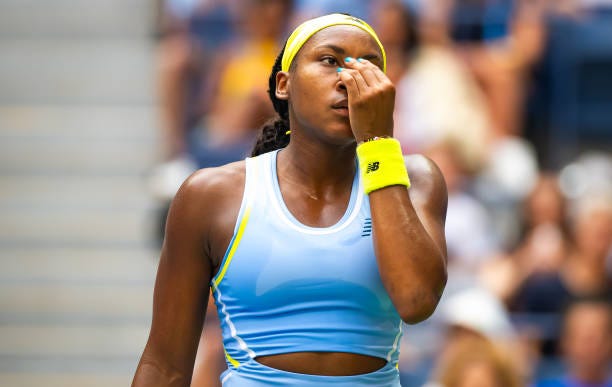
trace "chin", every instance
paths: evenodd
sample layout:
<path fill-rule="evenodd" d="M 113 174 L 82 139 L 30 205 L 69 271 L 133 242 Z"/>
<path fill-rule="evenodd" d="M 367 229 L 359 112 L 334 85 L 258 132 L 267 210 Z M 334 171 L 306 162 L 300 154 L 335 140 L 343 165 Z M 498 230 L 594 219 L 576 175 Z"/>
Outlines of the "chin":
<path fill-rule="evenodd" d="M 330 126 L 328 130 L 329 133 L 333 133 L 334 136 L 341 137 L 349 137 L 354 138 L 354 135 L 349 122 L 348 118 L 345 120 L 340 121 L 342 122 L 337 122 Z"/>
<path fill-rule="evenodd" d="M 346 128 L 341 128 L 328 132 L 328 137 L 332 139 L 335 142 L 342 145 L 355 142 L 355 138 L 353 133 L 350 127 L 344 127 Z"/>

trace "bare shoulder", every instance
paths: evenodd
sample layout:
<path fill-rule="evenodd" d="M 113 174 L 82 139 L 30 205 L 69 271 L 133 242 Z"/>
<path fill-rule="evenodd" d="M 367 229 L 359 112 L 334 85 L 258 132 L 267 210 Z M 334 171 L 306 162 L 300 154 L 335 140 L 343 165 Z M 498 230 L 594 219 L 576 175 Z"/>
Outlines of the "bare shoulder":
<path fill-rule="evenodd" d="M 173 199 L 167 219 L 164 245 L 166 250 L 173 251 L 177 254 L 185 254 L 186 246 L 192 246 L 191 251 L 203 251 L 208 258 L 214 272 L 217 268 L 224 251 L 232 235 L 234 224 L 238 215 L 243 195 L 246 169 L 244 160 L 219 167 L 202 169 L 195 172 L 189 177 L 184 182 Z"/>
<path fill-rule="evenodd" d="M 185 180 L 179 189 L 172 203 L 172 207 L 183 208 L 194 216 L 200 217 L 205 216 L 208 218 L 219 211 L 227 210 L 231 207 L 239 206 L 243 191 L 245 176 L 245 161 L 239 161 L 218 167 L 201 169 L 195 172 Z"/>
<path fill-rule="evenodd" d="M 445 213 L 448 199 L 448 195 L 445 180 L 440 170 L 432 160 L 421 154 L 405 155 L 405 163 L 411 181 L 410 196 L 413 201 L 416 205 L 427 207 L 432 211 Z"/>
<path fill-rule="evenodd" d="M 245 177 L 245 161 L 239 161 L 218 167 L 201 169 L 195 172 L 185 180 L 179 191 L 186 191 L 186 193 L 203 197 L 210 199 L 211 197 L 220 194 L 227 194 L 227 191 L 232 191 L 244 185 Z"/>

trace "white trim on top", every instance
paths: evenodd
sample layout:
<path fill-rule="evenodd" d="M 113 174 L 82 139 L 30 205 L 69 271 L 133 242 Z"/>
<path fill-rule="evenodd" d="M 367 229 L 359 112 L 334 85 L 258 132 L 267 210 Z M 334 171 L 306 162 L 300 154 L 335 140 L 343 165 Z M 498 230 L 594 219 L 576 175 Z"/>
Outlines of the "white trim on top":
<path fill-rule="evenodd" d="M 277 194 L 274 187 L 279 183 L 273 179 L 272 165 L 276 165 L 276 162 L 271 158 L 276 157 L 278 151 L 274 151 L 266 154 L 259 162 L 263 164 L 266 194 L 268 200 L 270 200 L 280 219 L 289 227 L 296 231 L 307 234 L 316 235 L 325 235 L 338 232 L 348 227 L 353 222 L 360 212 L 364 197 L 363 190 L 363 182 L 359 175 L 356 177 L 358 181 L 355 201 L 350 213 L 342 222 L 329 227 L 324 227 L 320 228 L 307 226 L 298 221 L 289 218 L 287 214 L 277 199 Z M 355 173 L 359 174 L 358 169 Z M 278 199 L 282 200 L 282 196 Z"/>

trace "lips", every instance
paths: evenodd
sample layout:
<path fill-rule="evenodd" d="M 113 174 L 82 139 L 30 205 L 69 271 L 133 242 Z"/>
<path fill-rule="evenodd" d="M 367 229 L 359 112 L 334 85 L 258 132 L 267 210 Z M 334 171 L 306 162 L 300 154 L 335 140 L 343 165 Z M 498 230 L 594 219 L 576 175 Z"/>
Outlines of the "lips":
<path fill-rule="evenodd" d="M 348 109 L 348 101 L 347 99 L 343 99 L 343 100 L 338 101 L 332 105 L 332 108 L 335 109 Z"/>

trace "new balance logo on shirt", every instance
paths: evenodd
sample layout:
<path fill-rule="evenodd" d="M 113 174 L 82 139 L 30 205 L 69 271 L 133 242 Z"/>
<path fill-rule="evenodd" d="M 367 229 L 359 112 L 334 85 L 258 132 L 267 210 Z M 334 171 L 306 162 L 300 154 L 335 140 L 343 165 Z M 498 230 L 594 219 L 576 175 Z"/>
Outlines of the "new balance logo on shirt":
<path fill-rule="evenodd" d="M 368 163 L 367 169 L 366 170 L 366 174 L 369 173 L 373 172 L 379 169 L 379 163 L 377 160 L 376 162 L 372 162 Z"/>
<path fill-rule="evenodd" d="M 372 229 L 372 225 L 371 218 L 366 218 L 364 222 L 364 223 L 361 236 L 363 237 L 371 235 Z"/>

